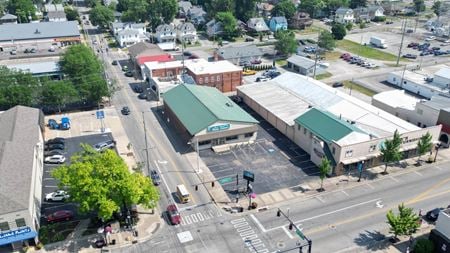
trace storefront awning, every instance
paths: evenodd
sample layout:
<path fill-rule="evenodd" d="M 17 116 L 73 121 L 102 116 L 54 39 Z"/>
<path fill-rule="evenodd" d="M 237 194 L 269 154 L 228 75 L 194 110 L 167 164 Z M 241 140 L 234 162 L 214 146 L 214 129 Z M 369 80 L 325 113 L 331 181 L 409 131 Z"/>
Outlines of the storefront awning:
<path fill-rule="evenodd" d="M 11 244 L 11 243 L 25 240 L 33 238 L 37 236 L 37 233 L 30 228 L 28 227 L 24 227 L 26 228 L 21 228 L 16 230 L 0 233 L 0 246 L 2 245 Z"/>

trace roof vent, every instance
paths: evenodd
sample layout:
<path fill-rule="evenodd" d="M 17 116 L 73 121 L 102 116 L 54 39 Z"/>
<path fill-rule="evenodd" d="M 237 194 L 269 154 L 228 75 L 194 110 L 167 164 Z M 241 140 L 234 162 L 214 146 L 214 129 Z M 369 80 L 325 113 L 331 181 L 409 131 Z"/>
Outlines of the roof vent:
<path fill-rule="evenodd" d="M 40 34 L 41 32 L 37 29 L 36 28 L 35 34 Z"/>
<path fill-rule="evenodd" d="M 349 122 L 352 124 L 353 124 L 357 123 L 354 121 Z"/>
<path fill-rule="evenodd" d="M 228 107 L 233 107 L 232 103 L 227 102 L 224 104 Z"/>

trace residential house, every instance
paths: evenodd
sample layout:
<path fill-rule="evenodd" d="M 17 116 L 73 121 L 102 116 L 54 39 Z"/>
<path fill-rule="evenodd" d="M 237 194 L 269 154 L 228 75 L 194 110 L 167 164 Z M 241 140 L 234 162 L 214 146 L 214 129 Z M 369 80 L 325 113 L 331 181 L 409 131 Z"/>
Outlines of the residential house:
<path fill-rule="evenodd" d="M 63 22 L 67 21 L 66 15 L 64 11 L 64 6 L 63 8 L 62 4 L 48 4 L 46 5 L 45 6 L 45 20 L 49 22 Z"/>
<path fill-rule="evenodd" d="M 248 30 L 259 33 L 265 33 L 270 31 L 270 30 L 263 18 L 252 18 L 247 21 Z"/>
<path fill-rule="evenodd" d="M 397 14 L 401 13 L 404 7 L 403 1 L 399 0 L 383 0 L 381 1 L 377 1 L 376 4 L 378 4 L 382 6 L 384 10 L 384 14 L 394 15 Z"/>
<path fill-rule="evenodd" d="M 343 24 L 349 23 L 353 23 L 355 19 L 354 18 L 354 13 L 352 9 L 348 8 L 341 7 L 337 9 L 335 13 L 335 22 Z"/>
<path fill-rule="evenodd" d="M 276 32 L 279 30 L 287 30 L 288 26 L 288 23 L 285 17 L 283 16 L 279 16 L 281 17 L 272 17 L 270 20 L 269 25 L 270 29 L 272 32 Z"/>
<path fill-rule="evenodd" d="M 0 17 L 0 24 L 17 24 L 17 16 L 7 13 L 7 14 L 3 15 L 5 16 Z"/>
<path fill-rule="evenodd" d="M 218 49 L 214 52 L 214 58 L 216 61 L 219 60 L 227 60 L 237 65 L 241 62 L 251 62 L 252 60 L 256 60 L 260 59 L 263 55 L 263 52 L 255 45 L 248 45 L 246 46 L 239 46 L 235 47 L 231 46 L 229 47 L 222 47 Z"/>
<path fill-rule="evenodd" d="M 207 23 L 206 24 L 206 31 L 209 38 L 222 34 L 223 30 L 223 26 L 222 26 L 221 22 L 217 22 L 214 18 Z"/>
<path fill-rule="evenodd" d="M 353 9 L 354 13 L 355 20 L 359 21 L 363 21 L 367 22 L 372 20 L 378 17 L 384 17 L 384 11 L 383 7 L 375 5 L 371 6 L 365 7 L 361 7 Z"/>
<path fill-rule="evenodd" d="M 149 39 L 146 35 L 145 28 L 145 24 L 143 23 L 128 23 L 114 22 L 116 23 L 112 23 L 112 31 L 120 47 L 127 47 L 135 44 L 141 42 L 146 41 Z"/>
<path fill-rule="evenodd" d="M 271 17 L 271 13 L 274 7 L 275 6 L 271 4 L 266 2 L 260 2 L 256 4 L 257 12 L 258 12 L 258 16 L 260 16 L 264 18 L 270 19 Z"/>
<path fill-rule="evenodd" d="M 188 17 L 189 11 L 193 6 L 192 6 L 191 2 L 187 1 L 179 1 L 178 4 L 178 10 L 177 17 L 180 18 L 184 18 Z"/>
<path fill-rule="evenodd" d="M 206 14 L 207 14 L 201 6 L 191 6 L 193 7 L 188 10 L 188 17 L 191 22 L 195 25 L 199 26 L 205 24 L 206 22 Z"/>
<path fill-rule="evenodd" d="M 168 24 L 161 24 L 156 28 L 155 33 L 156 40 L 160 43 L 173 42 L 174 44 L 176 37 L 176 32 L 173 26 Z"/>
<path fill-rule="evenodd" d="M 287 59 L 287 68 L 295 72 L 305 76 L 313 76 L 314 74 L 314 66 L 316 66 L 316 70 L 315 75 L 321 74 L 325 72 L 325 68 L 323 68 L 320 64 L 316 64 L 315 61 L 302 56 L 297 55 L 293 55 Z"/>
<path fill-rule="evenodd" d="M 304 29 L 312 25 L 313 21 L 308 13 L 304 12 L 296 12 L 292 18 L 290 20 L 289 27 L 290 27 L 294 29 Z"/>
<path fill-rule="evenodd" d="M 173 56 L 165 52 L 157 45 L 146 42 L 140 42 L 133 45 L 128 48 L 129 57 L 132 64 L 133 69 L 135 69 L 141 76 L 144 80 L 146 77 L 143 70 L 145 62 L 161 62 L 174 61 Z"/>
<path fill-rule="evenodd" d="M 114 22 L 119 22 L 121 21 L 122 13 L 117 11 L 114 11 Z"/>
<path fill-rule="evenodd" d="M 198 39 L 196 30 L 193 24 L 189 22 L 188 22 L 178 25 L 176 33 L 177 33 L 177 37 L 178 41 L 183 42 L 190 44 L 194 44 L 197 40 Z"/>

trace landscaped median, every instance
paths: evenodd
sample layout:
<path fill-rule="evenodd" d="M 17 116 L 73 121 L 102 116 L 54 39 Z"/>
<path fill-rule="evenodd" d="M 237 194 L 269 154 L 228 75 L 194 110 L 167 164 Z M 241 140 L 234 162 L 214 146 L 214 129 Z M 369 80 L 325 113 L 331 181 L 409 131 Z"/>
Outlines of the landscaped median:
<path fill-rule="evenodd" d="M 365 46 L 355 42 L 348 40 L 343 39 L 345 40 L 337 41 L 336 46 L 341 49 L 360 56 L 363 57 L 377 60 L 390 61 L 396 61 L 397 57 L 397 56 L 394 55 L 371 47 L 372 46 Z"/>

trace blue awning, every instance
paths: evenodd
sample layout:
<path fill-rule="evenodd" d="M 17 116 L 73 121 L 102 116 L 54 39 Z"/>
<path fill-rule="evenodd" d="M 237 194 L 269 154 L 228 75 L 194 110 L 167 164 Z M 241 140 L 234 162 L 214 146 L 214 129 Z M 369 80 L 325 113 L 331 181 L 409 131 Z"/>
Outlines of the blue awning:
<path fill-rule="evenodd" d="M 0 246 L 2 245 L 11 244 L 11 243 L 25 240 L 33 238 L 37 236 L 37 233 L 30 228 L 28 227 L 24 227 L 26 228 L 21 228 L 16 230 L 0 233 Z"/>

